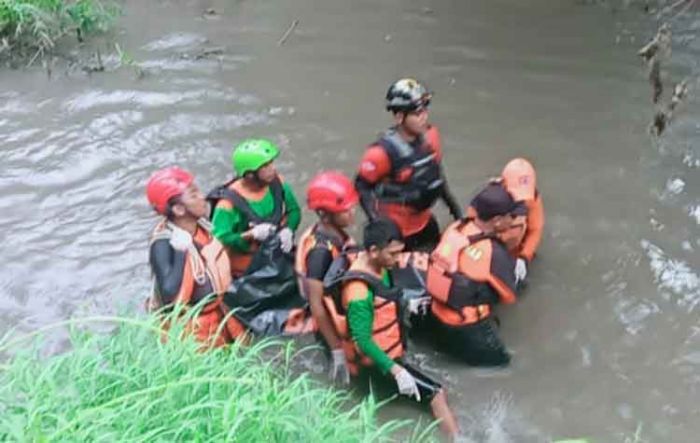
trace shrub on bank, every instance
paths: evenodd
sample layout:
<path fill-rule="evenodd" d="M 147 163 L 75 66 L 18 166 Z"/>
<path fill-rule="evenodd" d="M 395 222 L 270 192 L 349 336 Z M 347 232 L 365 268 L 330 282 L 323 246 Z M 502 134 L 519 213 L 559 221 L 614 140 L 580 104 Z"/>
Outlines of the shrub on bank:
<path fill-rule="evenodd" d="M 106 30 L 111 24 L 118 11 L 115 4 L 98 0 L 0 0 L 0 54 L 7 53 L 11 54 L 24 53 L 29 51 L 42 52 L 54 46 L 58 40 L 65 36 L 72 35 L 81 41 L 84 35 L 97 31 Z"/>
<path fill-rule="evenodd" d="M 7 336 L 0 342 L 0 354 L 11 350 L 16 353 L 0 368 L 0 441 L 309 441 L 355 442 L 360 441 L 389 441 L 397 430 L 411 425 L 409 421 L 393 421 L 381 425 L 375 422 L 376 404 L 370 399 L 353 406 L 348 393 L 332 389 L 289 369 L 294 356 L 293 343 L 264 340 L 247 347 L 235 344 L 228 348 L 202 352 L 192 338 L 178 339 L 182 334 L 181 321 L 169 330 L 167 342 L 160 341 L 160 332 L 155 321 L 113 317 L 97 317 L 70 321 L 57 326 L 70 327 L 70 346 L 65 352 L 47 358 L 40 355 L 41 341 L 37 339 L 34 346 L 27 346 L 27 339 Z M 115 330 L 109 334 L 91 332 L 77 325 L 96 322 L 117 324 Z M 34 334 L 49 334 L 59 328 L 48 327 Z"/>

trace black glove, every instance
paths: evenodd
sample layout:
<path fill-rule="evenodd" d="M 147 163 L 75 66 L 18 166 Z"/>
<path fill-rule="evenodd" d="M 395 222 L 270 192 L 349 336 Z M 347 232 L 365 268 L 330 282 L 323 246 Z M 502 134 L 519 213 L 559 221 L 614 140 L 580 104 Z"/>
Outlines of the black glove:
<path fill-rule="evenodd" d="M 355 186 L 360 196 L 360 204 L 369 221 L 377 220 L 378 216 L 376 211 L 377 203 L 374 194 L 374 186 L 368 183 L 357 175 L 355 182 Z"/>

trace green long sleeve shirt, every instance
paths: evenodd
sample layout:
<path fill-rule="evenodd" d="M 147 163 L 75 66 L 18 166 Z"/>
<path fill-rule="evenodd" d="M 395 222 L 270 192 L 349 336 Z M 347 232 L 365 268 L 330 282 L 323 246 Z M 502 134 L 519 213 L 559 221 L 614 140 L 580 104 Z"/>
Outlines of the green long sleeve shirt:
<path fill-rule="evenodd" d="M 347 314 L 347 318 L 351 337 L 363 354 L 370 358 L 381 372 L 385 374 L 389 372 L 391 368 L 395 363 L 379 346 L 374 340 L 372 335 L 374 316 L 374 295 L 372 290 L 368 288 L 366 298 L 351 300 L 348 305 Z M 392 285 L 388 271 L 383 271 L 383 282 L 387 287 L 391 287 Z"/>
<path fill-rule="evenodd" d="M 250 252 L 251 243 L 242 238 L 242 234 L 250 229 L 249 221 L 243 212 L 237 208 L 230 205 L 224 205 L 220 204 L 215 208 L 212 220 L 213 234 L 220 242 L 237 252 L 246 253 Z M 292 189 L 287 183 L 282 183 L 285 206 L 286 224 L 292 231 L 296 231 L 301 221 L 301 212 L 300 207 Z M 257 215 L 264 218 L 271 216 L 274 211 L 274 198 L 269 187 L 263 198 L 257 201 L 247 200 L 251 208 Z"/>

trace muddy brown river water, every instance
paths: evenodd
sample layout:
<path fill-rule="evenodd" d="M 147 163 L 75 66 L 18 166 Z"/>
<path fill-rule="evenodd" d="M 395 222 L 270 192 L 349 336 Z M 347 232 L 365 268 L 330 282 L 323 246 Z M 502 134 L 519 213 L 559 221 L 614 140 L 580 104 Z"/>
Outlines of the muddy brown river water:
<path fill-rule="evenodd" d="M 635 8 L 618 9 L 571 0 L 139 1 L 129 0 L 115 33 L 100 40 L 107 70 L 93 75 L 54 68 L 50 80 L 43 69 L 0 70 L 0 332 L 13 327 L 26 331 L 49 322 L 86 313 L 111 313 L 140 305 L 149 288 L 146 240 L 154 219 L 144 196 L 144 183 L 152 169 L 176 163 L 192 169 L 206 189 L 230 176 L 229 155 L 234 142 L 253 135 L 271 137 L 284 148 L 278 167 L 302 197 L 307 180 L 320 169 L 337 168 L 352 173 L 364 147 L 390 122 L 381 104 L 388 83 L 407 74 L 423 80 L 436 92 L 430 118 L 442 128 L 448 175 L 454 192 L 464 201 L 513 156 L 527 156 L 536 165 L 547 214 L 546 234 L 525 295 L 517 305 L 500 310 L 503 338 L 515 356 L 507 370 L 475 370 L 453 362 L 422 344 L 413 347 L 414 359 L 446 384 L 462 425 L 475 442 L 548 441 L 552 438 L 583 436 L 597 442 L 648 441 L 694 442 L 700 434 L 700 109 L 696 92 L 700 70 L 700 18 L 695 10 L 674 21 L 674 53 L 665 73 L 670 80 L 690 77 L 692 93 L 666 134 L 656 141 L 645 131 L 652 114 L 649 85 L 635 51 L 656 32 L 657 21 Z M 146 74 L 138 77 L 133 67 L 120 67 L 109 41 L 116 41 Z M 383 417 L 420 416 L 414 408 L 390 404 Z M 294 19 L 300 23 L 281 47 L 276 44 Z"/>

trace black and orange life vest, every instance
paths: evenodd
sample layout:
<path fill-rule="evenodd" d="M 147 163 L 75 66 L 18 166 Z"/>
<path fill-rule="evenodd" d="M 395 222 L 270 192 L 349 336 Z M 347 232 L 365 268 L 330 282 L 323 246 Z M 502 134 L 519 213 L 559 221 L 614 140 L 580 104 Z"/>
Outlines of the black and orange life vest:
<path fill-rule="evenodd" d="M 181 286 L 173 302 L 190 306 L 212 294 L 217 294 L 215 299 L 203 307 L 197 318 L 191 320 L 187 326 L 188 330 L 194 332 L 198 340 L 215 346 L 221 346 L 233 340 L 245 332 L 244 328 L 233 316 L 228 316 L 225 326 L 218 335 L 216 333 L 221 323 L 228 314 L 228 310 L 222 302 L 223 296 L 231 282 L 230 266 L 229 259 L 222 244 L 210 234 L 211 226 L 207 221 L 201 220 L 193 238 L 193 247 L 187 251 L 184 266 Z M 172 234 L 172 229 L 171 223 L 164 219 L 154 229 L 151 239 L 151 243 L 158 240 L 168 240 Z M 156 284 L 154 284 L 154 291 L 148 303 L 149 310 L 156 310 L 164 307 Z"/>
<path fill-rule="evenodd" d="M 383 148 L 391 162 L 391 170 L 389 179 L 378 184 L 375 189 L 375 195 L 381 204 L 394 203 L 408 206 L 417 211 L 422 211 L 432 207 L 436 200 L 440 197 L 444 183 L 439 161 L 439 152 L 428 144 L 426 137 L 421 136 L 416 144 L 409 144 L 393 128 L 386 131 L 375 144 Z"/>
<path fill-rule="evenodd" d="M 307 257 L 311 250 L 317 247 L 327 248 L 333 259 L 337 259 L 342 253 L 353 254 L 356 246 L 354 240 L 349 236 L 343 241 L 335 236 L 329 235 L 321 231 L 318 222 L 306 230 L 299 239 L 295 256 L 295 269 L 298 275 L 299 283 L 299 288 L 303 296 L 308 299 L 308 291 L 306 283 L 307 267 L 306 265 Z"/>
<path fill-rule="evenodd" d="M 364 271 L 351 268 L 341 276 L 330 281 L 323 282 L 333 297 L 324 297 L 324 302 L 341 340 L 351 375 L 358 375 L 361 366 L 369 367 L 373 365 L 373 361 L 364 355 L 353 341 L 350 334 L 346 313 L 346 307 L 342 301 L 341 288 L 352 281 L 360 281 L 366 284 L 373 294 L 374 314 L 372 329 L 372 340 L 392 359 L 397 359 L 403 356 L 405 351 L 404 340 L 400 323 L 400 307 L 399 303 L 401 292 L 399 288 L 387 288 L 381 280 L 374 275 Z"/>
<path fill-rule="evenodd" d="M 210 205 L 211 213 L 209 218 L 212 218 L 217 205 L 222 200 L 226 200 L 234 207 L 243 213 L 250 227 L 263 223 L 269 223 L 279 227 L 285 225 L 286 208 L 282 181 L 278 175 L 269 185 L 269 189 L 272 194 L 274 205 L 274 211 L 267 217 L 261 217 L 253 210 L 248 202 L 254 198 L 254 194 L 244 188 L 240 178 L 236 178 L 222 185 L 218 186 L 208 193 L 206 198 Z M 230 260 L 230 266 L 233 277 L 238 277 L 244 273 L 252 261 L 253 254 L 260 247 L 255 240 L 249 241 L 251 247 L 249 253 L 244 253 L 227 248 Z"/>
<path fill-rule="evenodd" d="M 504 248 L 497 240 L 481 231 L 472 220 L 455 222 L 446 229 L 438 245 L 431 255 L 426 281 L 426 286 L 432 298 L 431 310 L 437 319 L 446 324 L 453 326 L 467 325 L 480 321 L 490 315 L 492 305 L 499 302 L 507 304 L 516 302 L 514 281 L 506 282 L 494 274 L 493 266 L 494 248 Z M 498 256 L 509 262 L 504 264 L 512 270 L 515 264 L 506 252 Z M 484 284 L 488 284 L 498 296 L 493 298 L 493 291 L 482 291 Z"/>
<path fill-rule="evenodd" d="M 211 209 L 211 217 L 213 217 L 213 212 L 218 202 L 223 199 L 229 201 L 231 205 L 241 211 L 245 216 L 250 224 L 254 225 L 262 223 L 269 223 L 278 226 L 282 223 L 285 212 L 285 204 L 283 187 L 280 179 L 277 176 L 269 185 L 269 189 L 272 194 L 274 205 L 274 211 L 267 217 L 261 217 L 252 209 L 248 202 L 249 197 L 246 193 L 245 189 L 241 186 L 241 178 L 235 178 L 228 182 L 215 188 L 207 194 L 207 199 L 210 203 Z"/>

